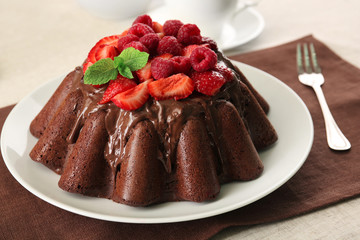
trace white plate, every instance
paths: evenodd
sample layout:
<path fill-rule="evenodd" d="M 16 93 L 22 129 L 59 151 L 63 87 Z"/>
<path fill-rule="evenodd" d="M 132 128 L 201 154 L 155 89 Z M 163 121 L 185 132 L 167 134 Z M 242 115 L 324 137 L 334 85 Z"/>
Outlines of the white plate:
<path fill-rule="evenodd" d="M 220 214 L 245 206 L 267 195 L 282 185 L 297 172 L 304 162 L 311 148 L 313 139 L 313 123 L 308 110 L 300 98 L 286 85 L 274 77 L 260 70 L 245 64 L 234 62 L 252 82 L 254 86 L 268 101 L 271 107 L 269 117 L 279 135 L 279 140 L 270 148 L 259 153 L 264 165 L 264 172 L 258 179 L 246 182 L 236 182 L 223 185 L 220 193 L 215 201 L 205 203 L 181 202 L 170 202 L 144 208 L 137 208 L 119 204 L 107 199 L 94 198 L 66 192 L 60 189 L 57 184 L 59 176 L 41 164 L 33 161 L 28 156 L 37 139 L 30 134 L 29 127 L 31 121 L 44 105 L 61 81 L 62 77 L 50 81 L 41 86 L 19 102 L 13 109 L 7 118 L 4 124 L 1 137 L 1 150 L 5 162 L 9 170 L 16 180 L 28 190 L 40 198 L 56 206 L 74 213 L 94 218 L 119 222 L 142 223 L 160 223 L 185 221 L 203 218 Z"/>
<path fill-rule="evenodd" d="M 218 39 L 214 39 L 217 43 L 219 48 L 225 51 L 242 45 L 249 42 L 254 39 L 260 35 L 264 28 L 265 24 L 264 20 L 261 14 L 253 8 L 250 7 L 240 12 L 229 22 L 225 24 L 222 33 Z M 164 7 L 159 7 L 149 13 L 153 19 L 155 19 L 163 24 L 167 19 L 172 19 L 172 17 L 167 14 Z"/>

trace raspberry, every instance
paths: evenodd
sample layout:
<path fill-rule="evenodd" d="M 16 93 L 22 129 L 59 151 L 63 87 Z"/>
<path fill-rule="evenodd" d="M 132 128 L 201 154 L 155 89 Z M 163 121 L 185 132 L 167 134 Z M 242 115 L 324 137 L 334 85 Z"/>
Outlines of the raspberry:
<path fill-rule="evenodd" d="M 170 36 L 174 36 L 176 37 L 180 28 L 180 27 L 184 25 L 181 21 L 177 20 L 169 20 L 165 22 L 163 26 L 163 30 L 165 34 L 166 35 Z"/>
<path fill-rule="evenodd" d="M 129 28 L 128 33 L 129 34 L 133 34 L 139 37 L 139 38 L 149 33 L 154 33 L 154 30 L 149 26 L 145 24 L 141 23 L 136 23 Z"/>
<path fill-rule="evenodd" d="M 132 34 L 129 34 L 125 36 L 120 38 L 117 43 L 117 47 L 120 52 L 123 50 L 125 45 L 129 43 L 134 41 L 138 41 L 140 39 L 137 36 Z"/>
<path fill-rule="evenodd" d="M 203 94 L 211 96 L 215 95 L 226 81 L 224 77 L 218 72 L 210 70 L 211 71 L 201 72 L 193 72 L 190 76 L 190 78 L 194 81 L 195 85 L 195 90 Z"/>
<path fill-rule="evenodd" d="M 172 61 L 165 59 L 157 57 L 158 58 L 153 59 L 151 63 L 151 68 L 152 76 L 156 79 L 165 78 L 173 74 L 173 65 Z"/>
<path fill-rule="evenodd" d="M 169 53 L 173 55 L 180 55 L 181 53 L 182 47 L 175 37 L 171 36 L 164 36 L 160 41 L 158 46 L 157 51 L 159 55 L 166 53 Z"/>
<path fill-rule="evenodd" d="M 202 37 L 202 42 L 200 43 L 204 44 L 208 44 L 211 49 L 215 51 L 217 51 L 218 50 L 217 43 L 212 39 L 208 37 Z"/>
<path fill-rule="evenodd" d="M 173 62 L 174 72 L 175 73 L 188 73 L 190 71 L 191 67 L 190 59 L 188 57 L 180 56 L 176 56 L 169 59 Z"/>
<path fill-rule="evenodd" d="M 132 25 L 139 23 L 142 23 L 147 25 L 151 27 L 152 27 L 152 20 L 150 16 L 145 14 L 144 15 L 138 16 L 134 21 Z"/>
<path fill-rule="evenodd" d="M 223 76 L 226 80 L 226 82 L 230 82 L 230 81 L 234 80 L 234 78 L 235 76 L 233 71 L 229 68 L 224 65 L 219 64 L 215 64 L 217 65 L 214 68 L 214 70 L 218 72 L 223 75 Z"/>
<path fill-rule="evenodd" d="M 151 52 L 156 50 L 160 40 L 159 36 L 155 33 L 151 33 L 147 34 L 142 37 L 141 37 L 139 41 Z"/>
<path fill-rule="evenodd" d="M 124 48 L 125 49 L 131 47 L 132 47 L 142 52 L 145 52 L 149 53 L 149 51 L 141 42 L 137 41 L 132 41 L 134 42 L 131 42 L 125 45 Z"/>
<path fill-rule="evenodd" d="M 215 52 L 208 48 L 203 46 L 201 46 L 194 49 L 190 56 L 190 61 L 192 66 L 195 71 L 202 72 L 206 71 L 213 68 L 216 65 L 217 61 L 217 56 Z"/>
<path fill-rule="evenodd" d="M 195 24 L 186 24 L 182 26 L 181 27 L 177 34 L 177 38 L 179 42 L 185 45 L 195 44 L 199 44 L 201 43 L 201 39 L 200 30 Z"/>

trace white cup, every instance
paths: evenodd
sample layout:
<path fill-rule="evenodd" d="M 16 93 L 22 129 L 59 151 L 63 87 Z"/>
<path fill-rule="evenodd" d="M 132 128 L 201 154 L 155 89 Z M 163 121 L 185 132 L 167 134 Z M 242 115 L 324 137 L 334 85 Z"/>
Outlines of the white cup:
<path fill-rule="evenodd" d="M 164 0 L 167 13 L 172 19 L 178 19 L 185 23 L 192 23 L 197 25 L 200 29 L 203 36 L 207 36 L 218 40 L 220 36 L 225 23 L 231 20 L 235 15 L 244 10 L 248 7 L 256 5 L 259 1 L 250 1 L 226 0 Z"/>
<path fill-rule="evenodd" d="M 151 0 L 77 0 L 79 4 L 91 13 L 99 17 L 107 19 L 120 19 L 133 18 L 139 15 L 143 14 L 148 10 L 148 6 Z"/>

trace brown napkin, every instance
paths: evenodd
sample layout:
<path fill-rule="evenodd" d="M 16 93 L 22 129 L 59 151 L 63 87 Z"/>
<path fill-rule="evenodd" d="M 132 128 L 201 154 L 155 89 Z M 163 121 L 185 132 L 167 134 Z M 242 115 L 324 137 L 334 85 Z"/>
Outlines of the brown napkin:
<path fill-rule="evenodd" d="M 280 188 L 266 197 L 250 205 L 228 213 L 204 219 L 186 222 L 166 224 L 131 224 L 110 222 L 93 219 L 74 214 L 55 207 L 37 198 L 22 187 L 11 175 L 2 161 L 0 161 L 0 238 L 9 239 L 72 239 L 76 238 L 91 239 L 207 239 L 226 227 L 235 226 L 257 224 L 280 220 L 308 212 L 355 196 L 360 193 L 360 183 L 359 179 L 360 171 L 360 129 L 359 125 L 360 113 L 360 70 L 340 58 L 323 44 L 311 36 L 276 47 L 240 55 L 231 58 L 259 68 L 279 78 L 296 91 L 306 104 L 310 111 L 314 122 L 315 133 L 314 142 L 311 152 L 306 162 L 296 175 Z M 344 152 L 336 152 L 329 149 L 326 143 L 324 124 L 319 105 L 311 88 L 301 85 L 297 79 L 295 55 L 295 50 L 297 42 L 314 42 L 326 81 L 323 89 L 331 110 L 340 127 L 352 144 L 352 150 Z M 13 106 L 0 109 L 0 128 Z"/>

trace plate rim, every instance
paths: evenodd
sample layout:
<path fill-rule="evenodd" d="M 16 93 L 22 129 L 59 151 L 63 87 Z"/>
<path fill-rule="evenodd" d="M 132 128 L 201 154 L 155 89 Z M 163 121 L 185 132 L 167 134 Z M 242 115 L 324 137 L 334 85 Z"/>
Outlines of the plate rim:
<path fill-rule="evenodd" d="M 87 211 L 65 204 L 53 198 L 51 198 L 42 193 L 22 179 L 10 163 L 6 155 L 7 152 L 4 137 L 6 131 L 3 130 L 9 126 L 9 120 L 25 100 L 41 88 L 52 82 L 64 77 L 65 75 L 55 78 L 42 84 L 22 99 L 11 111 L 5 120 L 0 138 L 1 138 L 1 150 L 5 164 L 12 175 L 23 187 L 36 196 L 45 201 L 55 206 L 70 212 L 89 217 L 108 221 L 130 223 L 145 223 L 149 224 L 158 223 L 169 223 L 193 220 L 214 216 L 234 210 L 248 205 L 266 196 L 277 189 L 288 181 L 301 167 L 306 160 L 307 157 L 310 152 L 313 143 L 314 135 L 314 129 L 312 119 L 309 111 L 302 99 L 296 94 L 297 93 L 279 79 L 259 69 L 246 64 L 235 61 L 231 62 L 240 68 L 247 68 L 253 71 L 260 71 L 260 73 L 265 75 L 275 81 L 290 92 L 292 96 L 296 98 L 297 102 L 301 104 L 305 111 L 305 114 L 310 125 L 309 133 L 310 140 L 307 144 L 301 160 L 297 164 L 283 179 L 270 189 L 265 190 L 253 197 L 244 204 L 234 204 L 210 211 L 197 213 L 191 215 L 164 217 L 159 218 L 153 217 L 140 218 L 134 217 L 123 217 L 106 215 Z"/>

